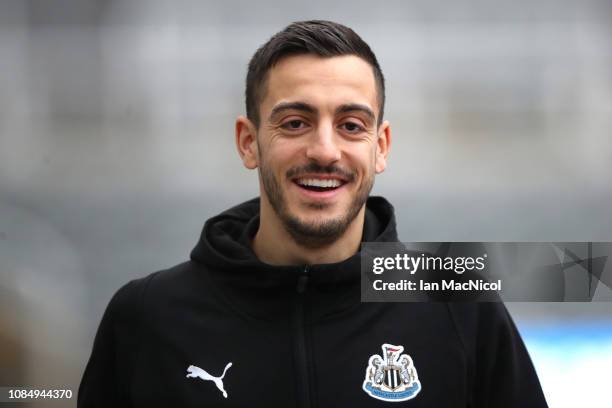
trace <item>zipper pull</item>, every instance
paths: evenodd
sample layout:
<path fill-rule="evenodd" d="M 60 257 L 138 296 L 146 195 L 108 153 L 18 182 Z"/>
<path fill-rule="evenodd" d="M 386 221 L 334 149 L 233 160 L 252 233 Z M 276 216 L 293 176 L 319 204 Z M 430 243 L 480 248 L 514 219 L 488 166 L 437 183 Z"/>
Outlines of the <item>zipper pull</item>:
<path fill-rule="evenodd" d="M 309 270 L 308 266 L 305 266 L 303 271 L 298 278 L 297 283 L 297 292 L 300 294 L 304 293 L 306 289 L 308 283 L 309 277 Z"/>

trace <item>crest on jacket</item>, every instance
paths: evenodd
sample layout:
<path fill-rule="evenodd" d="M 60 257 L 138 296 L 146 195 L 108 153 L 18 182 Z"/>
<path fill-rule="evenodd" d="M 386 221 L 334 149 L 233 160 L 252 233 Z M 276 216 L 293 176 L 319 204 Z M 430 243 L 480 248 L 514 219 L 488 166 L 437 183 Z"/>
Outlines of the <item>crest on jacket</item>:
<path fill-rule="evenodd" d="M 383 356 L 375 354 L 370 357 L 362 388 L 367 394 L 376 399 L 393 402 L 398 402 L 408 400 L 413 398 L 420 392 L 421 388 L 416 369 L 411 358 L 408 354 L 401 354 L 404 350 L 403 346 L 398 346 L 390 344 L 382 344 Z"/>

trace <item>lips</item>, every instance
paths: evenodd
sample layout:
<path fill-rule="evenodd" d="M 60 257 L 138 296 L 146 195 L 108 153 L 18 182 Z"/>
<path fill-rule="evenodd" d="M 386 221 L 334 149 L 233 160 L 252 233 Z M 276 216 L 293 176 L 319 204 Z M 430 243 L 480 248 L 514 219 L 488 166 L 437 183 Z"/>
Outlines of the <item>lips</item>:
<path fill-rule="evenodd" d="M 333 198 L 341 191 L 348 182 L 346 179 L 332 175 L 306 175 L 293 179 L 293 184 L 297 187 L 301 194 L 311 200 L 327 200 Z"/>
<path fill-rule="evenodd" d="M 342 180 L 337 178 L 327 178 L 305 177 L 295 179 L 295 183 L 301 187 L 309 190 L 318 191 L 327 191 L 335 189 L 339 187 L 346 182 Z"/>

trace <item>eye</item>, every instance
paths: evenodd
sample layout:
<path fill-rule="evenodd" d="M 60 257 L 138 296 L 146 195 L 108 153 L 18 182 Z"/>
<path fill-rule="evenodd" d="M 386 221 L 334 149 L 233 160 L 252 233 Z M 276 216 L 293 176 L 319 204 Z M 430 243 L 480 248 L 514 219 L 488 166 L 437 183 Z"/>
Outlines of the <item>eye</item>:
<path fill-rule="evenodd" d="M 364 127 L 354 122 L 349 121 L 344 123 L 339 126 L 349 133 L 357 133 L 361 132 L 365 130 Z"/>
<path fill-rule="evenodd" d="M 299 119 L 293 119 L 283 123 L 281 126 L 283 129 L 290 130 L 299 130 L 303 129 L 307 126 L 305 122 Z"/>

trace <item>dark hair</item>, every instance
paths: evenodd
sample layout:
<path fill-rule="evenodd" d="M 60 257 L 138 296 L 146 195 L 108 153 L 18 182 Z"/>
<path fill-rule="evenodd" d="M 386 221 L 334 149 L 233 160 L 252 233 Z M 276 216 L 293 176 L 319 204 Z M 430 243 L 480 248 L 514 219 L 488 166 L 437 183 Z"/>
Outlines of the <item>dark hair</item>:
<path fill-rule="evenodd" d="M 320 20 L 294 22 L 276 34 L 256 51 L 249 63 L 246 81 L 246 108 L 247 116 L 258 128 L 260 123 L 259 110 L 259 105 L 264 98 L 268 72 L 283 58 L 294 55 L 307 54 L 313 54 L 323 57 L 354 55 L 363 59 L 372 66 L 377 88 L 377 93 L 379 108 L 378 125 L 382 122 L 384 107 L 385 96 L 384 77 L 374 54 L 368 45 L 351 29 L 335 22 Z"/>

